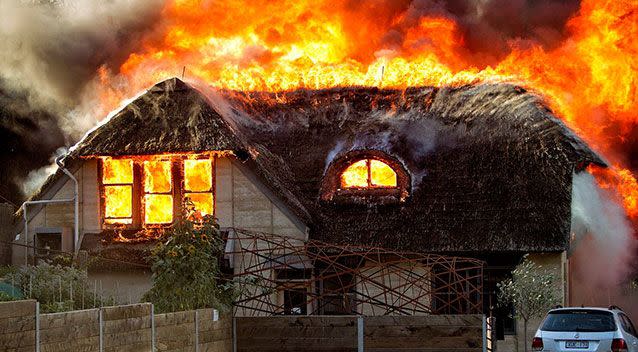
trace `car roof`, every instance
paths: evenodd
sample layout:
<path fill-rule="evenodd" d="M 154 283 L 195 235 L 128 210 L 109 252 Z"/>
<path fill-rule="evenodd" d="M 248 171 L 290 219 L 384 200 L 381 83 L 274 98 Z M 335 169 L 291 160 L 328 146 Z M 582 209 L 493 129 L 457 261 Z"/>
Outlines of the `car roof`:
<path fill-rule="evenodd" d="M 615 307 L 606 308 L 600 307 L 561 307 L 563 308 L 559 308 L 551 309 L 549 312 L 571 311 L 578 310 L 584 310 L 608 312 L 616 313 L 623 312 L 621 308 Z"/>

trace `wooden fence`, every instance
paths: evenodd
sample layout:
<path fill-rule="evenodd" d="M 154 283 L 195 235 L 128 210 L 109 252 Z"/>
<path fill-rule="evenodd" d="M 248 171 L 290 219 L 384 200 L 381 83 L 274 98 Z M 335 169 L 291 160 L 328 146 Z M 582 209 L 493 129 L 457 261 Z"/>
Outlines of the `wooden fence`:
<path fill-rule="evenodd" d="M 33 300 L 0 303 L 0 351 L 40 351 L 47 352 L 70 351 L 207 351 L 211 352 L 294 351 L 441 351 L 474 352 L 483 351 L 485 328 L 484 317 L 479 315 L 372 316 L 286 316 L 219 318 L 216 311 L 207 309 L 161 314 L 154 314 L 152 304 L 140 304 L 48 314 L 39 314 L 39 304 Z"/>
<path fill-rule="evenodd" d="M 207 309 L 161 314 L 154 314 L 152 304 L 140 304 L 48 314 L 39 314 L 37 301 L 32 300 L 0 303 L 0 351 L 39 351 L 46 352 L 69 351 L 191 351 L 228 352 L 232 350 L 232 319 L 227 317 L 219 319 L 215 311 Z"/>
<path fill-rule="evenodd" d="M 471 352 L 483 351 L 484 322 L 482 315 L 428 315 L 424 316 L 373 316 L 369 317 L 355 316 L 312 316 L 236 317 L 236 330 L 237 352 L 265 351 L 393 351 L 444 351 Z"/>

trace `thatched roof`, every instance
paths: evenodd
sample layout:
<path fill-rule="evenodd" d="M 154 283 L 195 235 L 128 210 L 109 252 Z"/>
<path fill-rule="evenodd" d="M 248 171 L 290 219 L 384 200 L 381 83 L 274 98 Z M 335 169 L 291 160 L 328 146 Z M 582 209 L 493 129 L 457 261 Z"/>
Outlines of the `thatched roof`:
<path fill-rule="evenodd" d="M 85 138 L 73 151 L 70 156 L 151 154 L 173 152 L 231 150 L 250 165 L 297 216 L 309 225 L 312 238 L 328 242 L 385 246 L 395 249 L 445 252 L 474 251 L 535 251 L 562 250 L 567 248 L 571 217 L 571 191 L 572 173 L 591 163 L 604 165 L 604 161 L 549 111 L 538 96 L 514 85 L 500 84 L 437 88 L 426 87 L 403 90 L 382 90 L 374 88 L 339 88 L 323 90 L 301 90 L 285 93 L 250 93 L 227 91 L 203 92 L 175 78 L 155 86 Z M 345 204 L 320 201 L 319 194 L 322 180 L 331 161 L 350 150 L 372 149 L 382 151 L 402 162 L 411 176 L 411 193 L 407 200 L 398 204 Z"/>

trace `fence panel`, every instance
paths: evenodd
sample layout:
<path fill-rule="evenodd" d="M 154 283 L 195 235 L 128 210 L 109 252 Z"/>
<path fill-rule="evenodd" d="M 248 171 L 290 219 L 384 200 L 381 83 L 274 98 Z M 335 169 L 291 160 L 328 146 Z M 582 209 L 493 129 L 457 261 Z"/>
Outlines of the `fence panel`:
<path fill-rule="evenodd" d="M 483 339 L 483 320 L 482 315 L 432 315 L 428 316 L 377 316 L 364 318 L 364 341 L 365 351 L 412 351 L 416 349 L 420 351 L 460 351 L 475 352 L 482 351 Z"/>
<path fill-rule="evenodd" d="M 130 305 L 107 307 L 102 308 L 103 324 L 103 340 L 105 352 L 126 351 L 151 351 L 151 346 L 152 326 L 150 317 L 152 310 L 151 304 L 137 304 Z"/>
<path fill-rule="evenodd" d="M 237 344 L 237 351 L 357 351 L 357 316 L 278 316 L 276 317 L 244 317 L 236 318 Z"/>
<path fill-rule="evenodd" d="M 363 317 L 363 347 L 365 351 L 439 351 L 478 352 L 483 350 L 483 315 L 428 315 L 426 316 L 381 316 Z M 356 316 L 272 316 L 270 317 L 236 317 L 237 331 L 237 352 L 268 351 L 358 351 L 358 329 Z"/>
<path fill-rule="evenodd" d="M 40 352 L 85 351 L 83 352 L 99 351 L 99 337 L 100 333 L 99 318 L 99 309 L 91 309 L 87 310 L 75 311 L 61 313 L 43 314 L 40 317 Z"/>
<path fill-rule="evenodd" d="M 24 300 L 26 301 L 8 302 L 4 302 L 0 303 L 0 350 L 4 351 L 8 350 L 15 351 L 34 351 L 36 342 L 36 320 L 37 302 L 34 300 Z"/>

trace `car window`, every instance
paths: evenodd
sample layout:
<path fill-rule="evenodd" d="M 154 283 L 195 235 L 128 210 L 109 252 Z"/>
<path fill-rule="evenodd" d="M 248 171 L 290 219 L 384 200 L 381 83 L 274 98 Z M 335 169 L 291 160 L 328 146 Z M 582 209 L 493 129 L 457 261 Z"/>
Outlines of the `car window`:
<path fill-rule="evenodd" d="M 633 335 L 633 336 L 637 336 L 637 333 L 633 324 L 631 320 L 624 314 L 619 314 L 619 316 L 621 320 L 621 324 L 624 331 L 629 333 Z"/>
<path fill-rule="evenodd" d="M 541 330 L 548 331 L 586 332 L 607 332 L 616 330 L 616 326 L 612 312 L 593 310 L 580 310 L 560 310 L 550 312 L 543 324 Z"/>

